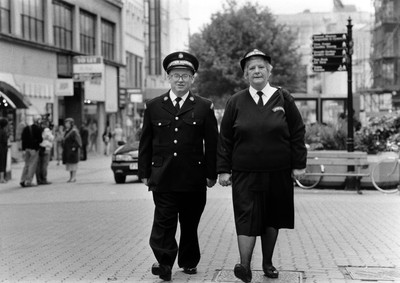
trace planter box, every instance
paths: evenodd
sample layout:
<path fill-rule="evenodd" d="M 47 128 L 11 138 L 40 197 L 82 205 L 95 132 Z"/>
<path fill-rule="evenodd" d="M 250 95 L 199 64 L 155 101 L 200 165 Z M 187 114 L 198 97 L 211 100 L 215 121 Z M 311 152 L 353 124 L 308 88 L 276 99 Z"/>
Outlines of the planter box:
<path fill-rule="evenodd" d="M 400 174 L 400 165 L 391 177 L 387 176 L 388 172 L 390 172 L 393 167 L 393 163 L 388 162 L 381 165 L 375 173 L 374 178 L 378 185 L 378 186 L 386 188 L 395 187 L 399 184 Z M 321 180 L 317 187 L 321 189 L 325 188 L 332 189 L 344 189 L 346 177 L 334 176 L 324 176 Z M 368 155 L 367 158 L 369 165 L 367 169 L 361 169 L 361 173 L 370 173 L 372 169 L 380 160 L 390 157 L 398 158 L 397 154 L 393 152 L 386 152 L 375 155 Z M 309 151 L 309 156 L 316 157 L 330 157 L 328 156 L 337 157 L 344 151 Z M 325 169 L 325 172 L 338 173 L 347 173 L 347 166 L 341 165 L 324 165 Z M 361 180 L 361 185 L 362 189 L 374 189 L 372 182 L 370 177 L 363 177 Z M 314 176 L 310 176 L 302 179 L 302 183 L 305 185 L 309 185 L 313 184 L 319 178 Z M 308 172 L 320 172 L 319 166 L 308 166 Z"/>

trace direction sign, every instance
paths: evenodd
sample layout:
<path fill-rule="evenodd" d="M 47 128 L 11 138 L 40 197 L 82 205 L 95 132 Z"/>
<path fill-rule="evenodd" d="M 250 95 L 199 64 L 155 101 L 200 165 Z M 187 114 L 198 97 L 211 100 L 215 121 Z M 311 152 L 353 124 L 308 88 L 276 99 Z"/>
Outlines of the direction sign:
<path fill-rule="evenodd" d="M 337 41 L 335 42 L 313 42 L 312 46 L 313 50 L 317 50 L 332 49 L 341 49 L 346 48 L 347 45 L 346 42 L 343 42 Z"/>
<path fill-rule="evenodd" d="M 313 50 L 312 55 L 315 57 L 336 56 L 345 56 L 346 54 L 346 50 L 341 48 L 337 48 L 335 49 Z"/>
<path fill-rule="evenodd" d="M 314 42 L 322 42 L 327 41 L 331 42 L 338 41 L 345 41 L 347 37 L 347 34 L 345 33 L 337 33 L 335 34 L 317 34 L 312 36 L 313 43 Z"/>
<path fill-rule="evenodd" d="M 316 72 L 328 72 L 343 71 L 347 71 L 347 69 L 346 64 L 338 64 L 340 65 L 334 64 L 328 64 L 326 65 L 314 65 L 313 67 L 313 71 Z"/>
<path fill-rule="evenodd" d="M 329 64 L 341 64 L 346 62 L 346 58 L 342 56 L 327 56 L 325 57 L 313 57 L 313 63 L 314 65 Z"/>

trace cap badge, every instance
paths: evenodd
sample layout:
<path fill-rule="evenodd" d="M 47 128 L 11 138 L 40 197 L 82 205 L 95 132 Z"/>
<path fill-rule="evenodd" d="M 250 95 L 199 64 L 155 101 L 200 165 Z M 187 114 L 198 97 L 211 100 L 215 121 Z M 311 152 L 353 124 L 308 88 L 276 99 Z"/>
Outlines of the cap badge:
<path fill-rule="evenodd" d="M 184 57 L 182 53 L 179 53 L 178 58 L 182 59 Z"/>

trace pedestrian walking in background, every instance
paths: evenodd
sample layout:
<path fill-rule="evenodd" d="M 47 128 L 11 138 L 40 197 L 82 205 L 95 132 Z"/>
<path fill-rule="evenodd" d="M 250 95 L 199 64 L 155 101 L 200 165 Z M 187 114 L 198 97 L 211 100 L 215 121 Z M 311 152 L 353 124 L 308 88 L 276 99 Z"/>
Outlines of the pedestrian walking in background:
<path fill-rule="evenodd" d="M 110 153 L 111 141 L 112 135 L 111 131 L 110 126 L 106 126 L 106 128 L 102 136 L 103 141 L 104 145 L 104 154 L 108 156 Z"/>
<path fill-rule="evenodd" d="M 7 164 L 8 144 L 9 135 L 8 126 L 8 121 L 6 118 L 0 117 L 0 183 L 5 183 L 6 181 L 6 170 Z"/>
<path fill-rule="evenodd" d="M 261 236 L 262 256 L 262 265 L 265 276 L 276 279 L 279 275 L 278 270 L 273 266 L 272 259 L 279 229 L 284 228 L 294 229 L 294 199 L 292 174 L 300 178 L 305 172 L 307 151 L 304 143 L 305 127 L 300 114 L 292 97 L 287 90 L 273 87 L 268 83 L 272 68 L 270 56 L 256 49 L 245 54 L 240 63 L 245 79 L 251 86 L 233 95 L 227 102 L 220 129 L 220 135 L 218 149 L 217 170 L 219 174 L 219 181 L 222 186 L 232 185 L 232 193 L 235 223 L 240 256 L 240 263 L 234 267 L 235 276 L 245 282 L 250 282 L 252 278 L 251 265 L 252 256 L 257 236 Z"/>
<path fill-rule="evenodd" d="M 66 166 L 66 170 L 70 172 L 70 179 L 66 182 L 76 182 L 76 175 L 78 167 L 78 163 L 80 159 L 80 148 L 82 147 L 82 143 L 80 135 L 78 130 L 76 127 L 72 118 L 67 118 L 64 123 L 65 127 L 65 132 L 63 140 L 63 162 Z"/>
<path fill-rule="evenodd" d="M 41 118 L 35 118 L 32 125 L 26 126 L 23 131 L 21 137 L 23 154 L 24 162 L 25 162 L 21 177 L 20 184 L 23 187 L 28 187 L 32 186 L 32 182 L 37 166 L 39 155 L 40 144 L 43 140 L 42 135 L 42 130 L 40 126 Z"/>
<path fill-rule="evenodd" d="M 53 148 L 54 137 L 51 130 L 50 130 L 48 121 L 42 121 L 41 126 L 43 131 L 42 134 L 42 141 L 40 144 L 38 160 L 36 172 L 36 179 L 38 185 L 43 184 L 41 185 L 52 184 L 47 180 L 48 171 L 48 167 L 50 160 L 51 152 L 52 146 Z"/>
<path fill-rule="evenodd" d="M 86 124 L 82 124 L 82 125 L 80 129 L 80 133 L 82 141 L 82 145 L 81 160 L 87 160 L 87 149 L 89 142 L 89 132 L 88 128 Z"/>
<path fill-rule="evenodd" d="M 206 202 L 206 193 L 207 187 L 213 187 L 216 181 L 216 147 L 218 136 L 217 122 L 214 113 L 213 104 L 208 100 L 190 92 L 199 63 L 193 55 L 185 52 L 176 52 L 169 55 L 164 59 L 163 66 L 167 74 L 171 89 L 166 93 L 146 103 L 143 125 L 139 148 L 139 177 L 152 193 L 155 206 L 154 219 L 149 243 L 158 262 L 152 265 L 152 273 L 167 281 L 171 280 L 171 270 L 177 256 L 179 267 L 183 268 L 183 272 L 189 274 L 197 274 L 197 268 L 200 258 L 200 249 L 198 239 L 197 230 Z M 178 247 L 175 237 L 179 219 L 180 226 L 180 239 Z"/>
<path fill-rule="evenodd" d="M 89 152 L 95 151 L 96 153 L 97 149 L 97 136 L 98 134 L 97 125 L 95 122 L 91 122 L 89 128 L 89 144 L 90 142 L 89 148 Z"/>
<path fill-rule="evenodd" d="M 120 125 L 121 124 L 116 124 L 116 126 L 112 134 L 113 142 L 113 150 L 115 150 L 120 146 L 119 143 L 123 141 L 123 130 Z"/>
<path fill-rule="evenodd" d="M 58 165 L 60 164 L 60 160 L 62 163 L 62 152 L 63 144 L 62 146 L 64 135 L 64 127 L 63 125 L 59 125 L 55 127 L 55 135 L 54 133 L 55 139 L 54 138 L 55 144 L 55 149 L 57 164 Z"/>

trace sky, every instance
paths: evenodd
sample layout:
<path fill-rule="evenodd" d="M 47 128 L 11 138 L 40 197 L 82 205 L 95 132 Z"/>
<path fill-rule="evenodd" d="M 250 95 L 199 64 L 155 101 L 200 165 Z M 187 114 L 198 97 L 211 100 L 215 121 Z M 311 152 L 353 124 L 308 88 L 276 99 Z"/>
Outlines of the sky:
<path fill-rule="evenodd" d="M 291 14 L 300 13 L 307 9 L 308 9 L 312 12 L 329 12 L 333 10 L 333 0 L 257 0 L 259 1 L 251 0 L 237 0 L 239 5 L 249 2 L 254 3 L 258 2 L 262 6 L 267 6 L 275 14 Z M 224 0 L 190 0 L 189 3 L 190 31 L 191 34 L 199 32 L 202 27 L 210 22 L 211 15 L 222 10 L 222 5 L 227 2 Z M 343 5 L 355 5 L 359 11 L 374 12 L 373 4 L 373 0 L 342 0 Z"/>

